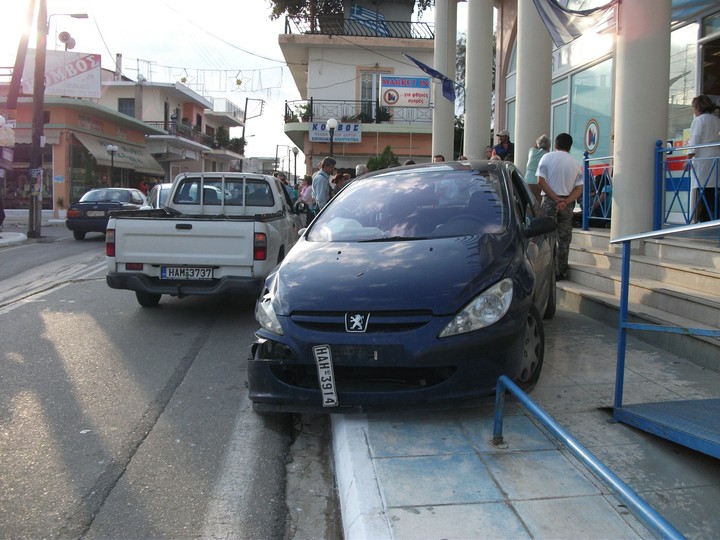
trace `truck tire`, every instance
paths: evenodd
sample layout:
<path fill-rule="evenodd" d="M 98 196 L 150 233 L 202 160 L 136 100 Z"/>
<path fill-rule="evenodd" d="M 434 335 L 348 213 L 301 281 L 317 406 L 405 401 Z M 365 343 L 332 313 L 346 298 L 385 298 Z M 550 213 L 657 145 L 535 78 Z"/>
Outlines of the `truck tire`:
<path fill-rule="evenodd" d="M 136 298 L 139 304 L 143 307 L 155 307 L 158 305 L 161 298 L 161 294 L 155 294 L 136 291 Z"/>

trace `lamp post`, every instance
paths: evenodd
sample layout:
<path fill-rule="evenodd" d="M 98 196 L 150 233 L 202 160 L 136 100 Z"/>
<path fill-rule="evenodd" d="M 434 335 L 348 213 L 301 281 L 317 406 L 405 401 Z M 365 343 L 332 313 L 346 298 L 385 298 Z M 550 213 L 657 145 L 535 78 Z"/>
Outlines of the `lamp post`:
<path fill-rule="evenodd" d="M 294 155 L 294 183 L 296 186 L 298 182 L 297 169 L 297 158 L 299 151 L 298 147 L 294 147 L 293 146 L 292 151 Z"/>
<path fill-rule="evenodd" d="M 338 122 L 335 118 L 331 118 L 327 120 L 326 125 L 329 131 L 330 140 L 329 147 L 329 156 L 332 157 L 333 155 L 333 147 L 335 128 L 336 130 L 338 126 Z"/>
<path fill-rule="evenodd" d="M 120 149 L 116 145 L 108 144 L 106 147 L 107 152 L 110 154 L 111 158 L 110 181 L 110 185 L 113 186 L 114 176 L 114 154 Z"/>

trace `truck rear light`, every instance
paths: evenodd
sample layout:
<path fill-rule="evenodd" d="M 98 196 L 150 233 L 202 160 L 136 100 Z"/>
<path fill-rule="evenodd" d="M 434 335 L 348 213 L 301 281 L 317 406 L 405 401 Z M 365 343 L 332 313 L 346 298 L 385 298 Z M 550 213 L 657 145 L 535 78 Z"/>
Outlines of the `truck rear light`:
<path fill-rule="evenodd" d="M 143 263 L 126 263 L 125 266 L 126 270 L 133 271 L 142 271 L 144 266 Z"/>
<path fill-rule="evenodd" d="M 267 239 L 266 234 L 262 233 L 255 233 L 254 238 L 254 260 L 267 260 Z"/>
<path fill-rule="evenodd" d="M 115 233 L 114 229 L 107 229 L 106 232 L 105 242 L 106 250 L 106 256 L 111 257 L 115 257 Z"/>

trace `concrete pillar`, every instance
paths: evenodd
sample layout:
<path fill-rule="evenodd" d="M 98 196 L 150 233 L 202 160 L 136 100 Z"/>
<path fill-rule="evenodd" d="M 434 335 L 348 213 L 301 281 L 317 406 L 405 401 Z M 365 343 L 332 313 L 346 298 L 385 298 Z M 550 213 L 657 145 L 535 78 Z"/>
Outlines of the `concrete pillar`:
<path fill-rule="evenodd" d="M 653 151 L 656 139 L 665 140 L 668 126 L 668 91 L 670 50 L 671 0 L 634 0 L 619 4 L 616 56 L 614 149 L 614 169 L 612 207 L 611 237 L 615 238 L 647 231 L 652 229 L 653 173 Z"/>
<path fill-rule="evenodd" d="M 466 52 L 464 134 L 464 155 L 472 159 L 485 159 L 485 147 L 493 142 L 491 136 L 492 90 L 493 36 L 493 0 L 468 0 Z"/>
<path fill-rule="evenodd" d="M 514 132 L 510 134 L 515 145 L 515 164 L 524 175 L 527 161 L 528 150 L 533 146 L 539 135 L 546 134 L 552 138 L 550 131 L 551 117 L 552 53 L 552 41 L 548 31 L 539 16 L 533 0 L 518 0 L 517 65 L 516 108 Z"/>
<path fill-rule="evenodd" d="M 457 0 L 436 0 L 435 7 L 435 33 L 434 68 L 441 73 L 454 81 L 456 72 L 455 65 L 457 50 L 456 44 L 457 36 Z M 443 154 L 448 161 L 453 159 L 454 123 L 454 104 L 443 96 L 440 81 L 434 81 L 434 104 L 432 128 L 432 154 Z"/>

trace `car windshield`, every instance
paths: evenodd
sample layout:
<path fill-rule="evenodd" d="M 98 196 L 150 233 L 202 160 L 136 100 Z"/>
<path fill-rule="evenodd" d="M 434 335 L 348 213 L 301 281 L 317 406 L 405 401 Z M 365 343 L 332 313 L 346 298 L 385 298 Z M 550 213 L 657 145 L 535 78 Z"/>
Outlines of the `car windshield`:
<path fill-rule="evenodd" d="M 131 199 L 130 194 L 127 190 L 114 189 L 111 188 L 107 189 L 95 189 L 84 194 L 81 198 L 79 202 L 129 202 Z"/>
<path fill-rule="evenodd" d="M 445 168 L 398 170 L 360 179 L 352 183 L 336 196 L 312 224 L 307 237 L 307 241 L 389 241 L 490 234 L 498 234 L 506 229 L 508 217 L 505 191 L 500 170 L 457 170 Z"/>

